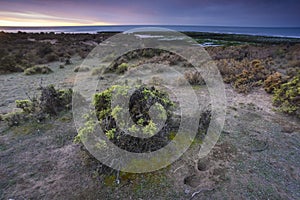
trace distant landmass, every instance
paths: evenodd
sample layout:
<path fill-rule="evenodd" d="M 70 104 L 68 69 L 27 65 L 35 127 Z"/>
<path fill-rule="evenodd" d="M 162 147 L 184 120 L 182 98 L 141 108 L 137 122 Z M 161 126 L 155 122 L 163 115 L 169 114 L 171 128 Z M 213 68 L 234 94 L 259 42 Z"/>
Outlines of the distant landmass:
<path fill-rule="evenodd" d="M 173 25 L 116 25 L 112 26 L 71 26 L 49 27 L 0 27 L 0 31 L 9 32 L 16 32 L 20 31 L 25 32 L 48 32 L 63 33 L 61 32 L 68 33 L 86 33 L 109 32 L 120 32 L 127 31 L 134 28 L 141 28 L 145 27 L 147 28 L 152 27 L 165 28 L 177 31 L 188 32 L 200 32 L 217 33 L 236 34 L 255 35 L 264 36 L 300 38 L 300 27 L 240 27 L 218 26 L 195 26 Z"/>

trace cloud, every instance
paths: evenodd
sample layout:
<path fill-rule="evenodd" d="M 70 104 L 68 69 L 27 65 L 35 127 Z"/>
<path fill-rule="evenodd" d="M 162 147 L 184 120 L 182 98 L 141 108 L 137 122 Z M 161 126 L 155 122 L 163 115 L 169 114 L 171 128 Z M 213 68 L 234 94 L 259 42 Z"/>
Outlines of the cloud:
<path fill-rule="evenodd" d="M 36 19 L 43 20 L 56 20 L 72 22 L 77 22 L 88 23 L 92 21 L 88 20 L 72 18 L 69 18 L 54 16 L 44 14 L 40 13 L 30 12 L 12 12 L 0 11 L 0 16 L 3 17 L 12 17 L 16 19 L 26 19 L 31 20 Z"/>
<path fill-rule="evenodd" d="M 73 18 L 62 17 L 44 14 L 40 13 L 32 12 L 16 12 L 4 11 L 0 11 L 0 25 L 3 26 L 45 26 L 45 24 L 48 26 L 58 25 L 56 26 L 65 25 L 79 25 L 92 24 L 106 25 L 108 24 L 103 22 L 90 20 L 85 19 Z"/>
<path fill-rule="evenodd" d="M 27 23 L 40 20 L 63 23 L 64 22 L 72 24 L 94 24 L 98 22 L 108 24 L 166 24 L 207 25 L 242 26 L 300 26 L 300 11 L 300 2 L 296 0 L 286 0 L 284 1 L 276 0 L 188 0 L 184 1 L 180 0 L 153 0 L 149 1 L 137 0 L 125 1 L 127 0 L 87 0 L 83 1 L 79 0 L 46 0 L 42 1 L 34 0 L 16 0 L 12 1 L 4 0 L 0 0 L 0 19 L 7 18 L 11 18 L 18 19 L 23 21 L 27 20 Z"/>

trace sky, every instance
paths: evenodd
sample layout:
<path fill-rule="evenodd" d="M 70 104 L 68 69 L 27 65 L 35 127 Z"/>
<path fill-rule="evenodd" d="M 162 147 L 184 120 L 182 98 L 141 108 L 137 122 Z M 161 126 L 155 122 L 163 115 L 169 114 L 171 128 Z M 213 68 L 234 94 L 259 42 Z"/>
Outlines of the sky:
<path fill-rule="evenodd" d="M 129 1 L 123 0 L 83 0 L 0 0 L 0 26 L 66 26 L 89 25 L 189 25 L 224 26 L 268 27 L 300 27 L 300 0 L 144 0 L 133 0 Z"/>

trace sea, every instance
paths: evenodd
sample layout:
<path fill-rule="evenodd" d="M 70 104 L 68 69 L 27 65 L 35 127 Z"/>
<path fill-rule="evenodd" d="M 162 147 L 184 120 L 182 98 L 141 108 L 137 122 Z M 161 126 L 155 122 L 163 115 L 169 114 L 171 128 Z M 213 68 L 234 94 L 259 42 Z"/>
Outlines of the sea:
<path fill-rule="evenodd" d="M 165 28 L 177 31 L 186 32 L 201 32 L 214 33 L 237 34 L 253 35 L 262 36 L 284 37 L 293 38 L 300 38 L 300 27 L 241 27 L 219 26 L 197 26 L 175 25 L 113 25 L 111 26 L 71 26 L 49 27 L 0 27 L 0 31 L 9 32 L 19 32 L 17 31 L 26 32 L 32 32 L 36 33 L 38 32 L 71 33 L 92 33 L 90 34 L 101 32 L 121 32 L 128 31 L 135 28 L 151 28 L 149 27 Z"/>

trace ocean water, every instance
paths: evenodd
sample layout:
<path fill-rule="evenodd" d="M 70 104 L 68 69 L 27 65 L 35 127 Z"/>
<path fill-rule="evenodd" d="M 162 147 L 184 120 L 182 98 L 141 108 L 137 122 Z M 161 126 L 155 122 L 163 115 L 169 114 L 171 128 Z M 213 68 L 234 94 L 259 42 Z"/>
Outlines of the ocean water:
<path fill-rule="evenodd" d="M 218 26 L 180 26 L 176 25 L 176 26 L 172 25 L 168 26 L 164 25 L 123 25 L 119 26 L 79 26 L 57 27 L 0 27 L 0 31 L 11 32 L 16 32 L 20 31 L 25 32 L 52 32 L 59 33 L 63 32 L 68 33 L 86 33 L 109 32 L 123 32 L 135 28 L 152 27 L 165 28 L 177 31 L 198 32 L 218 33 L 239 34 L 253 35 L 268 36 L 285 37 L 296 38 L 300 38 L 300 27 L 290 28 L 283 28 L 277 27 L 273 28 L 255 27 L 240 27 Z"/>

